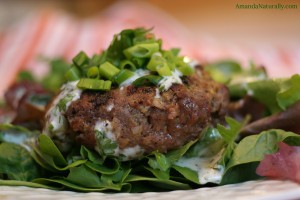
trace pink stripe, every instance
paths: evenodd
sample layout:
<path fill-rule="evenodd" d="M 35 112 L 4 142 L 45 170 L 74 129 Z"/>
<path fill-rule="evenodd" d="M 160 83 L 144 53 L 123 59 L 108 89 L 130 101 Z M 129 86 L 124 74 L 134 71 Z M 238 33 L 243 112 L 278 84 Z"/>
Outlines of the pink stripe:
<path fill-rule="evenodd" d="M 49 20 L 48 24 L 40 42 L 39 41 L 38 47 L 35 52 L 34 57 L 30 61 L 29 68 L 34 71 L 35 74 L 39 75 L 43 75 L 48 71 L 49 67 L 47 62 L 42 60 L 38 60 L 37 57 L 40 56 L 44 57 L 47 59 L 52 59 L 57 57 L 61 57 L 67 49 L 70 37 L 69 30 L 72 30 L 73 22 L 68 16 L 57 14 L 52 16 Z"/>
<path fill-rule="evenodd" d="M 1 55 L 0 64 L 0 74 L 6 74 L 1 78 L 0 91 L 0 96 L 2 96 L 5 90 L 13 79 L 19 68 L 23 58 L 29 49 L 31 45 L 34 41 L 33 34 L 37 31 L 39 20 L 36 16 L 32 15 L 34 16 L 29 17 L 22 22 L 19 27 L 13 29 L 13 31 L 17 33 L 15 37 L 11 39 L 11 43 L 2 47 L 6 50 L 5 53 Z M 13 33 L 11 29 L 8 34 Z"/>

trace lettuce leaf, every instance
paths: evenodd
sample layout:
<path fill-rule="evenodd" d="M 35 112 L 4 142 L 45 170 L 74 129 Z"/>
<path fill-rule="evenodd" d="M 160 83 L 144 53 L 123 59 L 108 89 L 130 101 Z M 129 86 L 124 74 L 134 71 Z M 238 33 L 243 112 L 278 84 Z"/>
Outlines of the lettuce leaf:
<path fill-rule="evenodd" d="M 249 180 L 254 180 L 260 177 L 255 173 L 256 168 L 261 160 L 264 158 L 264 155 L 274 153 L 278 150 L 278 142 L 284 142 L 290 145 L 300 145 L 300 135 L 291 132 L 287 132 L 282 130 L 277 129 L 273 129 L 262 132 L 258 135 L 254 135 L 246 137 L 238 143 L 231 156 L 227 164 L 225 172 L 221 184 L 236 183 Z"/>
<path fill-rule="evenodd" d="M 92 150 L 82 146 L 75 149 L 68 155 L 62 154 L 52 140 L 46 135 L 38 133 L 33 133 L 26 129 L 11 125 L 5 125 L 1 136 L 0 153 L 0 161 L 6 164 L 0 166 L 0 180 L 0 185 L 23 185 L 31 187 L 40 187 L 55 189 L 68 189 L 85 192 L 98 191 L 105 191 L 124 192 L 136 191 L 141 192 L 149 190 L 149 183 L 152 191 L 170 190 L 179 189 L 191 189 L 190 184 L 199 184 L 194 171 L 188 169 L 173 165 L 176 161 L 182 157 L 197 141 L 193 141 L 176 150 L 171 151 L 166 154 L 155 152 L 136 161 L 130 161 L 122 162 L 116 158 L 109 156 L 104 157 Z M 7 152 L 1 149 L 2 147 L 19 157 L 12 162 L 6 157 Z M 43 174 L 38 174 L 40 167 L 43 171 Z M 4 174 L 9 180 L 4 181 Z M 148 184 L 148 188 L 142 186 Z M 7 145 L 12 148 L 6 148 Z M 15 158 L 11 155 L 9 158 Z"/>
<path fill-rule="evenodd" d="M 278 104 L 279 105 L 281 109 L 286 110 L 289 106 L 294 104 L 295 103 L 300 100 L 300 76 L 299 74 L 295 74 L 297 75 L 294 75 L 281 86 L 281 90 L 278 92 L 276 97 Z"/>
<path fill-rule="evenodd" d="M 259 68 L 252 64 L 249 68 L 242 68 L 238 62 L 232 61 L 221 61 L 209 64 L 204 67 L 216 81 L 223 83 L 227 85 L 229 89 L 231 98 L 241 98 L 247 95 L 254 97 L 257 100 L 265 105 L 270 113 L 273 114 L 285 110 L 290 106 L 300 100 L 300 75 L 296 74 L 289 78 L 278 78 L 274 79 L 268 78 L 266 73 L 263 68 Z"/>
<path fill-rule="evenodd" d="M 7 143 L 5 142 L 0 144 L 0 174 L 4 174 L 8 179 L 20 181 L 30 181 L 40 176 L 41 176 L 39 169 L 39 167 L 37 166 L 32 158 L 25 148 L 19 145 L 11 143 Z"/>

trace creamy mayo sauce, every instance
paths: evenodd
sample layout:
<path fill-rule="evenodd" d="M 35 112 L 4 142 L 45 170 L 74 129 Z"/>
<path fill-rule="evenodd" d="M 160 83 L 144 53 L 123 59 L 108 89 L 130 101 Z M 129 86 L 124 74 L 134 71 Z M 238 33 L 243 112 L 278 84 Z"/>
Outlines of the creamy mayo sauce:
<path fill-rule="evenodd" d="M 95 125 L 94 129 L 97 131 L 104 133 L 104 136 L 107 138 L 113 140 L 111 141 L 116 141 L 116 137 L 114 133 L 113 134 L 112 129 L 111 122 L 107 120 L 98 120 Z"/>
<path fill-rule="evenodd" d="M 113 103 L 110 103 L 106 108 L 107 111 L 109 112 L 113 109 L 114 105 Z"/>
<path fill-rule="evenodd" d="M 175 163 L 177 165 L 183 167 L 185 167 L 197 172 L 198 174 L 199 183 L 202 184 L 211 183 L 215 183 L 219 184 L 221 181 L 224 172 L 224 168 L 222 165 L 218 164 L 218 162 L 222 155 L 223 151 L 220 151 L 220 152 L 213 156 L 203 157 L 197 157 L 187 158 L 183 157 Z"/>
<path fill-rule="evenodd" d="M 155 98 L 161 98 L 160 92 L 158 88 L 155 89 L 156 93 L 154 97 Z"/>
<path fill-rule="evenodd" d="M 119 155 L 123 156 L 122 160 L 124 161 L 136 158 L 138 158 L 143 155 L 144 151 L 144 149 L 143 149 L 138 145 L 137 145 L 133 147 L 124 148 L 126 149 L 121 149 L 118 147 L 115 152 L 115 156 L 121 156 Z"/>
<path fill-rule="evenodd" d="M 50 136 L 54 136 L 62 140 L 65 138 L 64 134 L 67 128 L 67 121 L 64 115 L 66 110 L 72 102 L 78 100 L 80 97 L 82 91 L 75 86 L 77 85 L 78 81 L 73 81 L 75 82 L 70 82 L 62 86 L 60 94 L 58 95 L 52 104 L 51 108 L 47 111 L 46 116 L 47 121 L 45 126 L 44 133 L 45 133 Z M 65 100 L 66 100 L 65 97 L 69 101 L 66 101 L 65 105 L 61 102 Z M 59 104 L 62 103 L 61 105 Z"/>
<path fill-rule="evenodd" d="M 121 88 L 125 86 L 131 85 L 133 81 L 134 82 L 137 79 L 143 76 L 150 74 L 150 71 L 145 69 L 139 69 L 134 72 L 135 74 L 131 77 L 122 83 L 121 84 L 120 86 Z"/>
<path fill-rule="evenodd" d="M 128 160 L 140 157 L 142 154 L 143 156 L 144 150 L 138 145 L 137 145 L 133 147 L 129 147 L 124 149 L 120 149 L 118 145 L 114 152 L 113 156 L 120 157 L 120 155 L 123 161 Z M 98 131 L 103 133 L 105 137 L 109 139 L 114 142 L 117 142 L 116 135 L 113 131 L 112 128 L 111 122 L 107 120 L 98 120 L 96 124 L 95 125 L 95 131 Z M 96 151 L 100 148 L 98 143 L 97 142 L 95 149 Z"/>
<path fill-rule="evenodd" d="M 173 71 L 171 76 L 164 76 L 162 80 L 157 84 L 159 84 L 159 88 L 163 89 L 161 90 L 163 91 L 167 91 L 172 85 L 173 84 L 175 83 L 182 84 L 182 81 L 180 77 L 182 76 L 182 73 L 176 69 L 174 70 L 176 71 Z"/>

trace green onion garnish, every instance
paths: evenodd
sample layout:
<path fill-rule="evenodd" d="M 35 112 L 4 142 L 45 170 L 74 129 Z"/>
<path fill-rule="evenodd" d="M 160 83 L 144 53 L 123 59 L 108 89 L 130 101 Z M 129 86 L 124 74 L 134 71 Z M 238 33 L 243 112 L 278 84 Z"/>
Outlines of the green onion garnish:
<path fill-rule="evenodd" d="M 188 65 L 184 65 L 186 66 L 180 66 L 177 68 L 182 74 L 186 76 L 190 75 L 194 73 L 194 69 Z"/>
<path fill-rule="evenodd" d="M 135 73 L 127 69 L 122 69 L 119 73 L 114 76 L 114 81 L 119 85 L 131 77 L 135 75 Z"/>
<path fill-rule="evenodd" d="M 101 64 L 99 68 L 99 72 L 101 76 L 105 77 L 107 79 L 112 80 L 115 75 L 120 71 L 117 67 L 113 65 L 109 62 L 104 62 L 106 63 Z"/>
<path fill-rule="evenodd" d="M 92 66 L 94 67 L 90 67 L 87 72 L 87 77 L 89 78 L 98 79 L 99 77 L 99 68 L 96 66 Z"/>
<path fill-rule="evenodd" d="M 73 58 L 73 63 L 70 70 L 65 75 L 66 79 L 69 81 L 81 80 L 77 85 L 83 89 L 92 89 L 101 88 L 98 90 L 104 90 L 111 87 L 111 84 L 120 85 L 135 75 L 135 71 L 140 69 L 145 71 L 146 75 L 135 80 L 132 84 L 136 86 L 149 85 L 158 85 L 158 83 L 164 76 L 172 76 L 175 71 L 181 72 L 180 75 L 191 75 L 194 71 L 193 67 L 189 66 L 184 60 L 184 57 L 180 57 L 179 54 L 180 49 L 175 48 L 168 50 L 162 50 L 162 39 L 156 39 L 154 34 L 150 32 L 151 29 L 138 28 L 136 29 L 129 29 L 121 31 L 120 33 L 115 35 L 109 47 L 100 54 L 95 54 L 90 58 L 82 51 Z"/>
<path fill-rule="evenodd" d="M 165 61 L 162 65 L 160 65 L 156 66 L 156 70 L 160 76 L 171 76 L 172 74 L 172 73 L 169 67 Z"/>
<path fill-rule="evenodd" d="M 133 71 L 137 70 L 136 69 L 136 67 L 134 63 L 128 60 L 125 60 L 121 62 L 119 68 L 122 69 L 129 69 Z"/>
<path fill-rule="evenodd" d="M 124 55 L 129 59 L 133 57 L 142 58 L 147 58 L 151 57 L 152 54 L 159 51 L 159 44 L 157 43 L 148 43 L 144 44 L 138 44 L 128 48 L 123 51 Z"/>
<path fill-rule="evenodd" d="M 163 56 L 167 62 L 169 67 L 172 71 L 175 69 L 176 65 L 176 58 L 177 58 L 173 53 L 172 51 L 164 51 L 163 54 Z"/>
<path fill-rule="evenodd" d="M 147 65 L 147 69 L 151 70 L 149 71 L 155 71 L 153 72 L 157 71 L 157 66 L 163 65 L 166 61 L 161 55 L 160 53 L 156 53 L 152 55 L 150 60 Z"/>
<path fill-rule="evenodd" d="M 72 60 L 74 64 L 78 67 L 80 67 L 84 65 L 87 65 L 89 62 L 89 58 L 86 54 L 85 52 L 81 51 L 72 59 L 74 60 Z"/>
<path fill-rule="evenodd" d="M 146 62 L 146 58 L 139 58 L 133 57 L 135 58 L 131 58 L 132 62 L 138 67 L 136 68 L 142 68 Z"/>
<path fill-rule="evenodd" d="M 81 78 L 81 74 L 79 69 L 75 66 L 74 66 L 68 70 L 65 75 L 66 80 L 71 81 L 75 81 L 80 79 Z"/>
<path fill-rule="evenodd" d="M 108 80 L 104 81 L 106 80 L 93 79 L 87 78 L 81 78 L 77 84 L 77 87 L 81 89 L 98 90 L 106 91 L 110 90 L 112 82 Z"/>
<path fill-rule="evenodd" d="M 157 85 L 158 85 L 158 84 L 162 79 L 162 77 L 161 76 L 153 75 L 147 75 L 143 76 L 137 79 L 132 83 L 133 85 L 138 87 L 141 86 Z"/>

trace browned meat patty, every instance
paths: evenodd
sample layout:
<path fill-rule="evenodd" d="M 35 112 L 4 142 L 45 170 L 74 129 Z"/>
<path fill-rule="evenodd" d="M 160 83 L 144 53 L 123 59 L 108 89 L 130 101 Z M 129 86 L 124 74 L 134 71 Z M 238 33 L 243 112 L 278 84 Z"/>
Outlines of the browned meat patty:
<path fill-rule="evenodd" d="M 138 145 L 147 153 L 157 150 L 164 153 L 169 150 L 177 148 L 198 137 L 202 130 L 210 124 L 216 119 L 222 118 L 229 100 L 228 90 L 224 85 L 214 82 L 203 70 L 199 70 L 194 75 L 182 78 L 184 84 L 173 84 L 169 90 L 162 92 L 158 96 L 156 87 L 149 86 L 139 87 L 129 86 L 122 88 L 114 89 L 108 92 L 102 92 L 84 91 L 79 99 L 71 103 L 66 112 L 66 117 L 69 123 L 68 137 L 74 138 L 77 142 L 93 149 L 96 144 L 95 129 L 95 125 L 98 119 L 111 121 L 112 131 L 115 136 L 120 149 L 131 147 Z"/>

